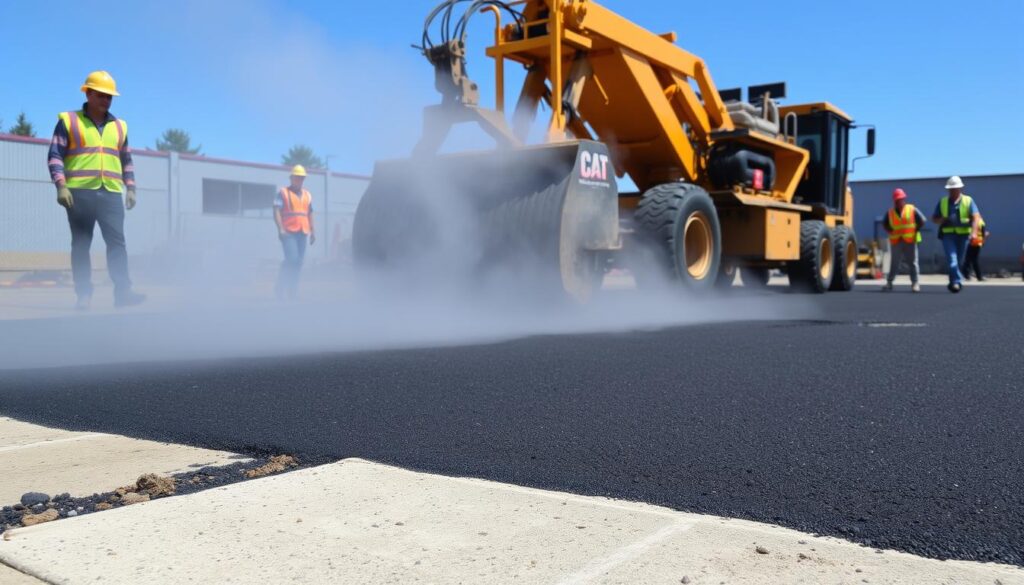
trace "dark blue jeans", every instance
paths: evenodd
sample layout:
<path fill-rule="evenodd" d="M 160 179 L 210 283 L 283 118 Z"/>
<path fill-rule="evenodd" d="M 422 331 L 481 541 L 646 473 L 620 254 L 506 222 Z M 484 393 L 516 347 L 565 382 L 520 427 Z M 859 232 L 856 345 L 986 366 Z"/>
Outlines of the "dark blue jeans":
<path fill-rule="evenodd" d="M 281 239 L 284 256 L 280 271 L 276 288 L 276 293 L 279 298 L 296 298 L 298 285 L 308 240 L 308 235 L 302 232 L 286 233 Z"/>
<path fill-rule="evenodd" d="M 945 234 L 942 240 L 949 278 L 949 285 L 961 284 L 963 277 L 960 268 L 964 261 L 969 241 L 969 235 L 949 234 Z"/>
<path fill-rule="evenodd" d="M 124 230 L 125 207 L 121 194 L 102 190 L 92 190 L 72 189 L 73 205 L 67 212 L 72 239 L 71 257 L 73 278 L 76 292 L 80 298 L 92 296 L 91 267 L 90 251 L 95 226 L 98 222 L 106 247 L 107 268 L 115 289 L 115 296 L 129 292 L 132 286 L 129 276 L 126 245 Z"/>

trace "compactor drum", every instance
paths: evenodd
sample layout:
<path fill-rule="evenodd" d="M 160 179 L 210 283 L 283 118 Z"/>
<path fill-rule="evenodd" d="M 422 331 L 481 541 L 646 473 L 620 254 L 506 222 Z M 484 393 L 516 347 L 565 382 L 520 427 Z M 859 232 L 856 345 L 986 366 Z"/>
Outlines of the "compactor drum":
<path fill-rule="evenodd" d="M 606 146 L 590 140 L 477 153 L 423 157 L 378 163 L 370 185 L 357 210 L 353 240 L 355 260 L 360 270 L 415 276 L 421 285 L 455 276 L 469 280 L 504 279 L 503 284 L 544 291 L 559 290 L 578 300 L 587 300 L 604 273 L 602 251 L 614 248 L 619 242 L 618 193 Z"/>

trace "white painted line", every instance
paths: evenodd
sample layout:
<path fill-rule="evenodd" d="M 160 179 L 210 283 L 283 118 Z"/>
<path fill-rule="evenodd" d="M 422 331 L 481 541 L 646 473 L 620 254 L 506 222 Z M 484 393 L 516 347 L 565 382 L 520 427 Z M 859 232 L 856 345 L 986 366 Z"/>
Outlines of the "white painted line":
<path fill-rule="evenodd" d="M 677 534 L 684 532 L 693 527 L 692 523 L 675 522 L 640 540 L 619 549 L 599 562 L 585 569 L 567 577 L 559 581 L 559 585 L 575 585 L 591 583 L 609 572 L 616 567 L 639 556 L 648 549 L 662 541 L 666 540 Z"/>
<path fill-rule="evenodd" d="M 15 451 L 61 443 L 72 442 L 114 436 L 106 434 L 89 434 L 72 437 L 43 441 L 22 445 L 9 446 L 5 447 L 0 447 L 0 453 Z"/>

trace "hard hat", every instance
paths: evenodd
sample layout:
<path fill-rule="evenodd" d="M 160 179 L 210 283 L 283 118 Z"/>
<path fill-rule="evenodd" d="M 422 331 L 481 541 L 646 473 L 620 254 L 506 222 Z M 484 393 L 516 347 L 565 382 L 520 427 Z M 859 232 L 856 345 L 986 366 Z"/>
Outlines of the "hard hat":
<path fill-rule="evenodd" d="M 952 176 L 947 182 L 945 188 L 948 189 L 960 189 L 964 187 L 964 183 L 959 176 Z"/>
<path fill-rule="evenodd" d="M 292 170 L 291 173 L 292 176 L 305 177 L 307 176 L 307 172 L 303 165 L 295 165 Z"/>
<path fill-rule="evenodd" d="M 116 87 L 116 82 L 107 71 L 94 71 L 88 75 L 81 89 L 84 93 L 88 89 L 92 89 L 98 92 L 114 96 L 119 96 Z"/>
<path fill-rule="evenodd" d="M 896 188 L 893 193 L 893 200 L 894 202 L 907 199 L 907 196 L 903 189 Z"/>

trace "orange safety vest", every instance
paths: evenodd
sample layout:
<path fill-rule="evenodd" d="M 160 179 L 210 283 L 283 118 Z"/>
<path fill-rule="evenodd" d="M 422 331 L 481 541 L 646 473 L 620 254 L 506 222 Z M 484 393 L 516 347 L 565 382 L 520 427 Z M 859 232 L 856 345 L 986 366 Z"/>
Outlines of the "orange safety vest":
<path fill-rule="evenodd" d="M 970 246 L 979 248 L 984 246 L 985 241 L 985 237 L 986 225 L 984 220 L 979 221 L 979 230 L 976 237 L 970 240 Z"/>
<path fill-rule="evenodd" d="M 306 234 L 311 234 L 311 227 L 309 218 L 311 205 L 311 196 L 308 190 L 303 189 L 301 196 L 296 196 L 289 187 L 285 187 L 280 190 L 280 195 L 283 201 L 283 206 L 281 211 L 282 223 L 284 229 L 288 232 L 295 233 L 302 232 Z"/>
<path fill-rule="evenodd" d="M 894 208 L 890 208 L 889 213 L 889 223 L 892 230 L 889 237 L 891 243 L 897 243 L 901 240 L 906 243 L 920 243 L 922 238 L 916 224 L 916 210 L 914 206 L 909 203 L 905 204 L 901 214 L 897 214 Z"/>

